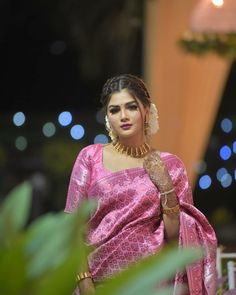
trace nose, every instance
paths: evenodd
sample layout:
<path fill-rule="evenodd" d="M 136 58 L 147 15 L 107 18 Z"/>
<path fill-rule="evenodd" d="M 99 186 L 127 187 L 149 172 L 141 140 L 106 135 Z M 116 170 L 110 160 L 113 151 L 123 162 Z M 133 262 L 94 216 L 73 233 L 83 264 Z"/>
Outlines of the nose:
<path fill-rule="evenodd" d="M 120 114 L 120 118 L 122 122 L 125 121 L 127 121 L 128 120 L 127 113 L 125 109 L 126 108 L 121 108 Z"/>

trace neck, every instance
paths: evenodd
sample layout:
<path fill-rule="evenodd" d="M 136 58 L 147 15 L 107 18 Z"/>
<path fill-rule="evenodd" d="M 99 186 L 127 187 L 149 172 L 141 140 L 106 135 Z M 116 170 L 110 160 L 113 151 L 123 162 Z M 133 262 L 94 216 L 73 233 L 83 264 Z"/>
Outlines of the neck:
<path fill-rule="evenodd" d="M 145 136 L 139 136 L 141 137 L 136 136 L 133 138 L 134 137 L 130 138 L 118 138 L 118 139 L 117 143 L 118 142 L 125 146 L 132 147 L 138 147 L 142 145 L 147 142 Z"/>

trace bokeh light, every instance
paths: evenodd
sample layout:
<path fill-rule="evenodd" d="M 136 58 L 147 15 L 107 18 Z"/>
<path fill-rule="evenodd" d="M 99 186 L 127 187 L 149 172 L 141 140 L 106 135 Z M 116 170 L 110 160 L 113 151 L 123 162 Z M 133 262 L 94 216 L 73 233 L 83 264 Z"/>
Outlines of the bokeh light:
<path fill-rule="evenodd" d="M 65 111 L 61 113 L 60 113 L 58 117 L 58 122 L 63 126 L 68 126 L 72 121 L 72 116 L 70 112 L 66 111 Z"/>
<path fill-rule="evenodd" d="M 228 173 L 227 169 L 223 167 L 221 169 L 220 167 L 217 171 L 216 176 L 219 182 L 220 180 L 221 182 L 222 177 L 226 174 Z"/>
<path fill-rule="evenodd" d="M 219 7 L 223 6 L 224 2 L 224 0 L 211 0 L 214 5 L 218 7 Z"/>
<path fill-rule="evenodd" d="M 99 134 L 95 136 L 94 141 L 95 145 L 96 143 L 100 143 L 104 144 L 109 142 L 108 137 L 104 134 Z"/>
<path fill-rule="evenodd" d="M 232 176 L 228 173 L 226 173 L 226 175 L 225 173 L 221 179 L 221 185 L 225 188 L 229 187 L 232 183 Z"/>
<path fill-rule="evenodd" d="M 210 187 L 212 182 L 211 177 L 209 175 L 206 175 L 202 176 L 199 180 L 199 185 L 201 189 L 206 189 Z"/>
<path fill-rule="evenodd" d="M 229 133 L 232 129 L 233 125 L 231 120 L 227 118 L 226 118 L 222 120 L 221 124 L 221 128 L 225 133 Z"/>
<path fill-rule="evenodd" d="M 16 138 L 15 142 L 15 146 L 18 150 L 22 151 L 26 149 L 28 144 L 27 141 L 27 140 L 24 136 L 20 136 Z"/>
<path fill-rule="evenodd" d="M 96 121 L 101 124 L 105 124 L 105 118 L 104 120 L 105 115 L 103 110 L 99 110 L 96 114 Z"/>
<path fill-rule="evenodd" d="M 236 155 L 236 141 L 234 141 L 233 144 L 233 151 Z"/>
<path fill-rule="evenodd" d="M 207 168 L 207 165 L 205 161 L 203 160 L 199 161 L 198 161 L 195 166 L 195 171 L 199 174 L 201 174 L 205 172 Z"/>
<path fill-rule="evenodd" d="M 18 112 L 14 114 L 13 118 L 13 122 L 17 127 L 18 125 L 18 127 L 23 125 L 25 122 L 25 114 L 22 112 Z"/>
<path fill-rule="evenodd" d="M 220 149 L 220 157 L 224 160 L 228 160 L 231 156 L 232 153 L 230 147 L 226 145 L 224 146 Z"/>
<path fill-rule="evenodd" d="M 80 139 L 83 137 L 85 132 L 83 126 L 81 125 L 75 125 L 71 128 L 70 133 L 73 139 L 79 140 Z"/>
<path fill-rule="evenodd" d="M 43 134 L 47 137 L 51 137 L 55 134 L 56 130 L 55 124 L 51 122 L 48 122 L 44 124 L 42 130 Z"/>

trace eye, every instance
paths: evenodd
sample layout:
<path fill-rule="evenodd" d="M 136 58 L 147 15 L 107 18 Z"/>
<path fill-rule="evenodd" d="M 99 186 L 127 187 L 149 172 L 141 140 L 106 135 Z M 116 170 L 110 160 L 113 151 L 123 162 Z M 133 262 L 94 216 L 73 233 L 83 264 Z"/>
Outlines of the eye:
<path fill-rule="evenodd" d="M 139 107 L 135 104 L 131 105 L 128 107 L 130 110 L 137 110 L 138 108 Z"/>
<path fill-rule="evenodd" d="M 117 108 L 112 108 L 109 110 L 111 114 L 114 114 L 118 112 L 120 110 Z"/>

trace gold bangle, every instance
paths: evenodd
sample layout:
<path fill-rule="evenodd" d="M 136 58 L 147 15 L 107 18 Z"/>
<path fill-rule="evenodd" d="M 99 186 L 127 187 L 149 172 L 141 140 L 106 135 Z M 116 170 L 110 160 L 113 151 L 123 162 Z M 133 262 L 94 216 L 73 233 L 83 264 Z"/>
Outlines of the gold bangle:
<path fill-rule="evenodd" d="M 179 204 L 178 204 L 175 206 L 170 208 L 166 207 L 168 208 L 162 208 L 162 210 L 163 214 L 170 215 L 168 214 L 178 213 L 180 210 Z"/>
<path fill-rule="evenodd" d="M 84 279 L 88 278 L 92 278 L 92 276 L 90 272 L 84 272 L 80 273 L 76 275 L 76 279 L 77 283 Z"/>
<path fill-rule="evenodd" d="M 175 191 L 175 190 L 173 187 L 171 190 L 164 192 L 160 193 L 161 196 L 170 194 L 171 193 Z"/>

